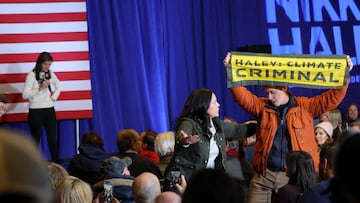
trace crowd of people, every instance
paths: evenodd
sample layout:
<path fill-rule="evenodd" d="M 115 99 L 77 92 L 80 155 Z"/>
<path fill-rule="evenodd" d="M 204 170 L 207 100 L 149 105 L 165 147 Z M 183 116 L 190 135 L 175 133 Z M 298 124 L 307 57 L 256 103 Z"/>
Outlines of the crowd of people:
<path fill-rule="evenodd" d="M 53 104 L 59 95 L 49 90 L 50 80 L 56 85 L 58 81 L 54 72 L 39 82 L 40 72 L 48 72 L 52 59 L 50 53 L 44 52 L 39 55 L 36 67 L 28 74 L 24 96 L 35 104 L 30 105 L 29 117 L 32 139 L 17 132 L 0 130 L 0 202 L 79 203 L 115 202 L 136 203 L 222 202 L 235 203 L 270 202 L 274 203 L 291 202 L 311 202 L 315 199 L 320 202 L 360 202 L 360 194 L 355 184 L 359 181 L 354 175 L 357 169 L 353 164 L 355 157 L 360 154 L 360 123 L 358 107 L 355 103 L 349 104 L 344 121 L 337 107 L 346 95 L 348 84 L 341 88 L 329 90 L 318 96 L 310 98 L 294 96 L 287 86 L 262 86 L 268 98 L 260 98 L 241 86 L 229 88 L 236 102 L 256 119 L 242 124 L 228 117 L 222 121 L 219 117 L 220 105 L 214 92 L 207 88 L 194 89 L 189 95 L 176 122 L 175 130 L 158 133 L 148 128 L 139 134 L 135 129 L 121 129 L 116 136 L 117 153 L 108 153 L 104 148 L 104 141 L 101 135 L 94 131 L 89 131 L 83 134 L 78 149 L 79 153 L 72 158 L 67 165 L 62 165 L 56 148 L 50 149 L 53 160 L 44 161 L 37 148 L 38 141 L 41 135 L 37 131 L 45 127 L 48 138 L 51 142 L 55 126 L 51 124 L 54 110 Z M 4 114 L 8 100 L 4 95 L 0 95 L 0 117 Z M 224 60 L 224 66 L 228 65 L 231 56 L 229 52 Z M 352 70 L 352 62 L 348 56 L 347 63 Z M 35 99 L 35 97 L 43 97 L 45 103 Z M 246 151 L 247 147 L 253 147 L 253 151 Z"/>

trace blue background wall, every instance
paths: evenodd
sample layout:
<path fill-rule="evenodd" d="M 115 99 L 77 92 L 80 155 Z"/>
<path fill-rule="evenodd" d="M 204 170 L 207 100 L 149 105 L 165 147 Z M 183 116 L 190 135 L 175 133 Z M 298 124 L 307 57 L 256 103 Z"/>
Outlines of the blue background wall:
<path fill-rule="evenodd" d="M 94 118 L 79 121 L 79 135 L 89 130 L 97 131 L 105 139 L 105 147 L 108 152 L 116 152 L 116 136 L 118 131 L 125 128 L 133 128 L 139 132 L 145 129 L 152 129 L 158 132 L 173 130 L 174 121 L 180 112 L 187 95 L 195 88 L 206 87 L 214 90 L 221 105 L 221 119 L 225 116 L 235 118 L 239 123 L 253 118 L 235 104 L 226 85 L 225 71 L 222 61 L 227 52 L 247 45 L 270 44 L 274 54 L 349 54 L 356 66 L 360 61 L 360 44 L 354 36 L 360 36 L 360 2 L 345 0 L 288 1 L 274 0 L 173 0 L 169 1 L 163 0 L 87 0 L 87 9 L 93 103 Z M 60 154 L 64 158 L 72 157 L 76 152 L 76 120 L 62 120 L 58 122 Z M 339 107 L 344 112 L 347 105 L 352 101 L 360 105 L 359 92 L 360 72 L 357 65 L 351 73 L 351 83 L 347 96 Z M 309 96 L 320 94 L 323 90 L 292 88 L 295 95 Z M 29 133 L 27 123 L 6 123 L 4 127 L 15 128 Z M 46 158 L 49 158 L 46 140 L 42 140 L 40 149 Z M 263 95 L 262 89 L 253 85 L 250 89 L 258 95 Z"/>

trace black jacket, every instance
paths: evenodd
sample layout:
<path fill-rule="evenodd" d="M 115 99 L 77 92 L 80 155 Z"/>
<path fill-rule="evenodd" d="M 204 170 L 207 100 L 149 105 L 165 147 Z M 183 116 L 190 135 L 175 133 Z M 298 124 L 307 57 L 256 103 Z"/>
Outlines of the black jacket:
<path fill-rule="evenodd" d="M 73 176 L 77 177 L 92 185 L 98 182 L 103 179 L 103 177 L 100 172 L 100 168 L 102 164 L 103 160 L 104 160 L 110 156 L 105 152 L 102 146 L 93 144 L 83 144 L 79 146 L 79 154 L 75 155 L 71 160 L 67 168 L 68 173 Z"/>

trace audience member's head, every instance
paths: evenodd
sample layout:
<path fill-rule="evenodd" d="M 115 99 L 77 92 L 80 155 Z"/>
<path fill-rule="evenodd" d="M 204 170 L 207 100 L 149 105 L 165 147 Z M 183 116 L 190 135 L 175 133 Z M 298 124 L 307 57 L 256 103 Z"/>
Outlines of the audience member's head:
<path fill-rule="evenodd" d="M 137 203 L 145 203 L 154 202 L 155 198 L 161 193 L 161 188 L 159 180 L 154 174 L 147 172 L 143 172 L 143 173 L 136 177 L 133 183 L 133 196 L 136 202 Z"/>
<path fill-rule="evenodd" d="M 154 145 L 155 139 L 157 135 L 157 133 L 155 131 L 151 130 L 145 130 L 141 133 L 140 137 L 142 146 L 142 150 L 146 150 L 155 151 L 154 149 Z"/>
<path fill-rule="evenodd" d="M 341 111 L 337 108 L 334 109 L 329 111 L 328 111 L 320 115 L 320 122 L 324 122 L 327 121 L 331 123 L 333 125 L 334 129 L 339 126 L 342 122 L 342 118 Z"/>
<path fill-rule="evenodd" d="M 359 164 L 357 164 L 358 158 L 360 155 L 360 133 L 358 132 L 351 135 L 345 140 L 340 144 L 339 149 L 336 156 L 334 169 L 335 175 L 331 183 L 330 188 L 332 193 L 332 197 L 335 202 L 342 203 L 360 202 L 360 186 L 359 188 L 360 177 L 358 174 L 360 169 L 359 168 Z"/>
<path fill-rule="evenodd" d="M 87 131 L 89 132 L 85 132 L 82 137 L 80 145 L 81 144 L 95 144 L 101 146 L 105 145 L 103 140 L 99 134 L 93 131 Z"/>
<path fill-rule="evenodd" d="M 6 105 L 9 101 L 7 97 L 5 95 L 1 94 L 0 95 L 0 117 L 2 117 L 5 113 L 6 109 Z"/>
<path fill-rule="evenodd" d="M 238 181 L 231 177 L 226 173 L 222 171 L 214 169 L 210 169 L 206 168 L 208 169 L 203 169 L 196 172 L 192 175 L 188 183 L 182 198 L 182 203 L 206 203 L 210 202 L 215 203 L 224 203 L 222 202 L 231 203 L 236 203 L 245 202 L 246 198 L 245 190 L 243 189 L 241 184 Z"/>
<path fill-rule="evenodd" d="M 323 180 L 325 180 L 330 179 L 334 177 L 333 169 L 334 165 L 335 153 L 335 144 L 327 144 L 322 147 L 320 153 L 319 173 L 320 178 Z"/>
<path fill-rule="evenodd" d="M 159 133 L 155 139 L 155 150 L 157 154 L 161 157 L 165 156 L 170 153 L 172 153 L 174 152 L 175 140 L 175 136 L 174 132 L 170 131 L 166 132 Z"/>
<path fill-rule="evenodd" d="M 55 190 L 59 184 L 63 181 L 63 179 L 69 175 L 67 171 L 64 167 L 59 164 L 52 162 L 47 162 L 48 174 L 49 174 L 50 182 L 52 186 L 53 190 Z"/>
<path fill-rule="evenodd" d="M 55 194 L 55 202 L 58 203 L 91 203 L 93 198 L 93 193 L 91 187 L 85 182 L 73 176 L 68 176 L 64 178 L 64 179 L 58 186 L 56 189 Z"/>
<path fill-rule="evenodd" d="M 120 131 L 117 136 L 117 144 L 118 148 L 121 153 L 131 150 L 133 151 L 140 152 L 141 150 L 141 144 L 139 135 L 135 130 L 131 129 L 124 129 Z"/>
<path fill-rule="evenodd" d="M 328 121 L 323 121 L 325 122 L 321 122 L 315 126 L 315 138 L 318 145 L 321 146 L 325 144 L 328 144 L 333 142 L 332 135 L 333 137 L 333 128 L 332 124 Z"/>
<path fill-rule="evenodd" d="M 168 191 L 164 192 L 161 193 L 161 194 L 156 197 L 155 202 L 156 203 L 181 203 L 182 200 L 180 196 L 174 192 Z"/>
<path fill-rule="evenodd" d="M 51 187 L 47 170 L 42 157 L 33 141 L 22 135 L 17 134 L 17 133 L 4 130 L 0 130 L 0 202 L 11 202 L 28 203 L 32 202 L 37 203 L 47 203 L 51 202 L 53 192 Z"/>
<path fill-rule="evenodd" d="M 121 159 L 115 156 L 111 156 L 103 161 L 103 163 L 100 169 L 101 173 L 105 176 L 103 177 L 107 179 L 113 178 L 117 178 L 126 175 L 130 175 L 130 173 L 128 169 L 128 166 L 131 165 L 132 161 L 130 157 L 125 157 Z"/>
<path fill-rule="evenodd" d="M 286 171 L 287 175 L 289 178 L 289 184 L 295 185 L 299 187 L 301 190 L 301 192 L 303 192 L 310 187 L 316 183 L 316 174 L 313 160 L 310 154 L 304 151 L 291 151 L 287 154 L 286 159 Z"/>
<path fill-rule="evenodd" d="M 351 121 L 350 122 L 355 120 L 359 118 L 359 114 L 358 107 L 356 103 L 353 103 L 349 104 L 347 108 L 346 115 L 347 121 Z"/>

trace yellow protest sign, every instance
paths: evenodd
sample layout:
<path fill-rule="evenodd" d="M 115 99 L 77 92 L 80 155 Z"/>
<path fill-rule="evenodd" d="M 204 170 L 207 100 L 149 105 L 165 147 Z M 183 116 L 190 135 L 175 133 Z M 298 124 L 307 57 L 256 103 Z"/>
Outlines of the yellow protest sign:
<path fill-rule="evenodd" d="M 227 68 L 228 80 L 228 87 L 236 86 L 255 85 L 259 84 L 262 85 L 287 86 L 297 86 L 323 89 L 324 88 L 337 88 L 345 86 L 349 75 L 349 69 L 347 66 L 345 55 L 330 55 L 326 56 L 308 55 L 280 55 L 262 54 L 242 52 L 232 52 L 231 60 Z"/>

